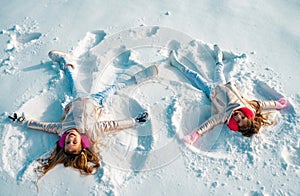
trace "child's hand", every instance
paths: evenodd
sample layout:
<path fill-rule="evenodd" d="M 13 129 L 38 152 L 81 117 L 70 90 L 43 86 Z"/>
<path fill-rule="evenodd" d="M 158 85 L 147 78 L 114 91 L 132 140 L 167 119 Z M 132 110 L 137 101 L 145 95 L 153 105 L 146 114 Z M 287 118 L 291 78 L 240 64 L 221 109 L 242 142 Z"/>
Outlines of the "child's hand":
<path fill-rule="evenodd" d="M 12 120 L 12 121 L 17 123 L 19 124 L 23 124 L 27 121 L 26 120 L 24 113 L 21 113 L 23 114 L 18 116 L 17 113 L 13 113 L 15 114 L 8 116 L 8 118 Z"/>
<path fill-rule="evenodd" d="M 276 102 L 276 107 L 275 105 L 276 109 L 282 109 L 286 107 L 287 107 L 288 103 L 288 100 L 286 98 L 282 98 L 277 101 Z"/>
<path fill-rule="evenodd" d="M 200 137 L 200 134 L 196 131 L 194 131 L 188 135 L 184 136 L 182 140 L 186 143 L 191 145 L 192 144 Z"/>

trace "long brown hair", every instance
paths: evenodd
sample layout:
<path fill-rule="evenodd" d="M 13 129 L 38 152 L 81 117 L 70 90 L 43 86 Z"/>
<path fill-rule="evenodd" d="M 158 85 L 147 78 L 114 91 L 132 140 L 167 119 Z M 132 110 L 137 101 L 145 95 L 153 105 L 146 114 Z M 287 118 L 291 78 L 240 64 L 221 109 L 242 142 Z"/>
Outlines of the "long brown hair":
<path fill-rule="evenodd" d="M 54 168 L 57 164 L 62 164 L 66 167 L 72 167 L 78 170 L 79 170 L 80 173 L 84 175 L 88 175 L 96 173 L 98 169 L 100 166 L 100 158 L 94 153 L 89 149 L 82 149 L 82 151 L 78 154 L 71 154 L 64 151 L 64 149 L 59 146 L 57 141 L 56 146 L 49 157 L 44 159 L 40 158 L 38 160 L 41 165 L 35 169 L 42 174 L 39 178 L 39 179 L 43 176 L 50 170 Z M 93 163 L 93 165 L 89 165 L 89 163 Z"/>
<path fill-rule="evenodd" d="M 247 125 L 243 126 L 244 127 L 239 127 L 239 129 L 238 131 L 242 133 L 243 136 L 250 137 L 254 135 L 255 134 L 257 134 L 262 126 L 269 126 L 275 124 L 273 123 L 275 122 L 267 120 L 269 119 L 270 112 L 264 113 L 262 113 L 262 109 L 258 101 L 254 100 L 250 101 L 246 101 L 255 109 L 255 116 L 253 120 L 249 119 L 247 119 Z"/>

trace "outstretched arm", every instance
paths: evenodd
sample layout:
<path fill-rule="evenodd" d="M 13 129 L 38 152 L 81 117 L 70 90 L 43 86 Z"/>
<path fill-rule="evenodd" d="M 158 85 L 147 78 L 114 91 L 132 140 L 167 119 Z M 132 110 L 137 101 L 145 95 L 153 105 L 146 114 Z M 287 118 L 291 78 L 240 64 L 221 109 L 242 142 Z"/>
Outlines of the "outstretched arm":
<path fill-rule="evenodd" d="M 185 143 L 192 144 L 197 141 L 198 138 L 205 133 L 210 130 L 214 128 L 216 126 L 225 123 L 227 118 L 225 114 L 221 113 L 220 114 L 214 115 L 212 116 L 198 127 L 188 135 L 183 138 L 183 140 Z"/>
<path fill-rule="evenodd" d="M 130 128 L 134 126 L 135 124 L 135 122 L 133 118 L 128 118 L 130 119 L 119 120 L 105 121 L 101 121 L 97 123 L 95 128 L 96 130 L 100 130 L 105 132 L 119 130 Z"/>
<path fill-rule="evenodd" d="M 61 123 L 45 122 L 41 122 L 33 120 L 27 120 L 23 112 L 22 115 L 17 115 L 19 114 L 15 113 L 14 114 L 7 117 L 10 119 L 15 123 L 19 125 L 25 126 L 28 128 L 37 130 L 46 132 L 55 134 L 59 134 L 62 128 L 62 124 Z"/>
<path fill-rule="evenodd" d="M 149 115 L 147 111 L 144 111 L 136 116 L 135 118 L 130 118 L 122 120 L 112 121 L 102 121 L 96 124 L 96 130 L 109 131 L 120 130 L 130 128 L 136 125 L 142 124 L 149 120 Z"/>
<path fill-rule="evenodd" d="M 61 123 L 49 122 L 41 122 L 33 120 L 28 120 L 27 123 L 27 127 L 31 129 L 42 131 L 54 134 L 58 134 L 60 133 L 62 129 L 62 125 Z"/>
<path fill-rule="evenodd" d="M 284 108 L 287 107 L 288 103 L 287 99 L 286 98 L 282 98 L 277 101 L 273 100 L 263 100 L 255 101 L 251 101 L 251 105 L 252 104 L 256 107 L 260 106 L 262 109 L 263 110 L 273 109 L 277 109 L 279 110 Z"/>

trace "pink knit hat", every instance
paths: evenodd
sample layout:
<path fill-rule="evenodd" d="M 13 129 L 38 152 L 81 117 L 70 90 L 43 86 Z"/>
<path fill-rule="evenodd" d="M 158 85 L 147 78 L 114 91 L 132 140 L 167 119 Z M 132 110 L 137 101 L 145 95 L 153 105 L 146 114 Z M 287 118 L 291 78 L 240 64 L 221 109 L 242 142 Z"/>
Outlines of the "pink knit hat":
<path fill-rule="evenodd" d="M 248 118 L 252 120 L 253 120 L 255 116 L 254 112 L 250 109 L 246 107 L 242 107 L 244 108 L 237 109 L 239 110 Z M 229 128 L 230 129 L 234 131 L 238 131 L 239 127 L 238 128 L 238 124 L 232 116 L 231 117 L 228 122 L 227 125 Z"/>

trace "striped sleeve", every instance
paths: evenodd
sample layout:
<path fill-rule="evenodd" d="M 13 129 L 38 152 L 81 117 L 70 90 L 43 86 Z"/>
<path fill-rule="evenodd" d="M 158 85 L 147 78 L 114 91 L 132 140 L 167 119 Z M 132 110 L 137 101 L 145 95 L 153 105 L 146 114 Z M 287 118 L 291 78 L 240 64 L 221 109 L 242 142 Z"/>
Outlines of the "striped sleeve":
<path fill-rule="evenodd" d="M 201 135 L 202 135 L 208 131 L 212 129 L 216 126 L 222 124 L 224 124 L 226 122 L 227 118 L 225 114 L 223 113 L 219 113 L 221 114 L 217 114 L 212 116 L 198 127 L 197 126 L 196 131 Z"/>
<path fill-rule="evenodd" d="M 130 118 L 128 119 L 121 120 L 105 121 L 101 121 L 96 124 L 96 130 L 99 130 L 107 132 L 108 131 L 112 131 L 125 129 L 133 127 L 135 124 L 135 123 L 134 119 Z"/>
<path fill-rule="evenodd" d="M 262 100 L 258 101 L 258 102 L 260 106 L 263 110 L 272 109 L 276 109 L 276 101 L 272 100 Z"/>
<path fill-rule="evenodd" d="M 41 122 L 33 120 L 28 120 L 27 125 L 28 128 L 32 129 L 46 132 L 55 134 L 59 134 L 60 133 L 62 129 L 62 125 L 61 123 L 49 122 Z"/>

